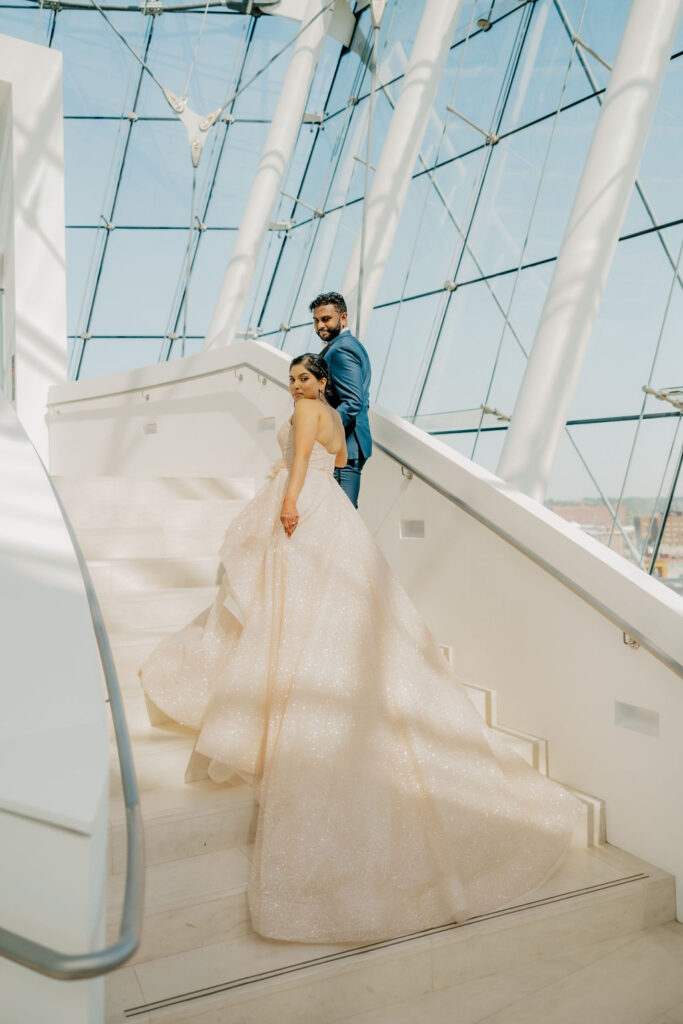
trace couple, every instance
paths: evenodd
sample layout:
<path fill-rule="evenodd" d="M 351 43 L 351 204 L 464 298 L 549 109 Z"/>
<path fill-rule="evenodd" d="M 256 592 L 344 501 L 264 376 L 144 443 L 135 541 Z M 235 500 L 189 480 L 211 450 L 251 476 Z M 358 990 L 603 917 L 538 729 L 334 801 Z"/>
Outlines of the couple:
<path fill-rule="evenodd" d="M 360 516 L 334 479 L 335 469 L 343 468 L 352 433 L 342 419 L 345 382 L 337 377 L 342 399 L 338 413 L 326 399 L 331 387 L 324 359 L 306 354 L 291 361 L 289 382 L 295 410 L 277 434 L 283 457 L 262 489 L 228 528 L 220 555 L 225 572 L 214 605 L 183 630 L 163 642 L 141 669 L 142 683 L 151 704 L 198 733 L 193 759 L 218 783 L 239 777 L 256 786 L 259 808 L 248 895 L 253 928 L 262 935 L 286 941 L 361 942 L 384 939 L 480 915 L 526 895 L 550 876 L 566 853 L 580 804 L 563 788 L 537 773 L 484 724 L 421 618 L 374 543 Z M 330 331 L 314 309 L 319 336 Z M 326 348 L 333 358 L 334 337 Z"/>

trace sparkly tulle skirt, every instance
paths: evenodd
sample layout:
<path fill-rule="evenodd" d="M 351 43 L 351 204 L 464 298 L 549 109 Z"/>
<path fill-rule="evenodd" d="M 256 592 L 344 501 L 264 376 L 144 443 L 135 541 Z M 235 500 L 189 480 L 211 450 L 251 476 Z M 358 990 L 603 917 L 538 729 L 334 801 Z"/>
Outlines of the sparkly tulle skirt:
<path fill-rule="evenodd" d="M 577 820 L 580 804 L 563 788 L 539 774 L 487 728 L 359 516 L 332 477 L 333 458 L 316 442 L 298 504 L 300 525 L 288 540 L 279 521 L 291 460 L 291 437 L 280 434 L 285 460 L 228 529 L 220 554 L 224 572 L 216 601 L 199 619 L 162 643 L 140 670 L 147 697 L 171 718 L 197 731 L 196 754 L 206 758 L 210 776 L 220 782 L 235 774 L 256 786 L 259 810 L 249 887 L 249 903 L 254 929 L 265 936 L 299 941 L 334 942 L 382 939 L 480 915 L 530 892 L 550 875 L 564 855 Z"/>

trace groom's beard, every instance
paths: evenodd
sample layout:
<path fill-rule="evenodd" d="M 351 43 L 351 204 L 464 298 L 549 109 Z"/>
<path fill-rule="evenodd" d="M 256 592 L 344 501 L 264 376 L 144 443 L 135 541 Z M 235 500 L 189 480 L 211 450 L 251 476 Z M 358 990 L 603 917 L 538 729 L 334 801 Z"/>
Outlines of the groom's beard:
<path fill-rule="evenodd" d="M 319 332 L 319 337 L 321 341 L 323 347 L 325 347 L 341 333 L 341 326 L 339 323 L 336 328 L 331 328 L 325 332 L 325 337 Z"/>

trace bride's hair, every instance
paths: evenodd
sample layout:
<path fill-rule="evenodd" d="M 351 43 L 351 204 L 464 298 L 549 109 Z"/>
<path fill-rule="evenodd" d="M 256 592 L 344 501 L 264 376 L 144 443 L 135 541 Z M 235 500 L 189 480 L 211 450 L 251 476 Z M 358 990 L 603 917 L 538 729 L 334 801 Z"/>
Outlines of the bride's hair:
<path fill-rule="evenodd" d="M 290 371 L 296 365 L 302 365 L 318 380 L 326 379 L 324 391 L 324 395 L 329 404 L 336 408 L 340 400 L 338 392 L 331 378 L 329 368 L 325 359 L 317 353 L 305 353 L 294 358 L 290 364 Z"/>

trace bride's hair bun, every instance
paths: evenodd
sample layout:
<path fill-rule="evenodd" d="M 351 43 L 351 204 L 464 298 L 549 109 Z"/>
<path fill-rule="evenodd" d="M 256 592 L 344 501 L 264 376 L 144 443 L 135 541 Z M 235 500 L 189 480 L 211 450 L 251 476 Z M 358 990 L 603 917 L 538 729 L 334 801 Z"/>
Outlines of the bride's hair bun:
<path fill-rule="evenodd" d="M 318 380 L 326 379 L 324 391 L 325 398 L 332 406 L 336 408 L 340 400 L 337 390 L 331 378 L 329 368 L 325 359 L 317 353 L 305 353 L 294 358 L 290 364 L 290 371 L 296 365 L 303 364 L 308 371 Z"/>

